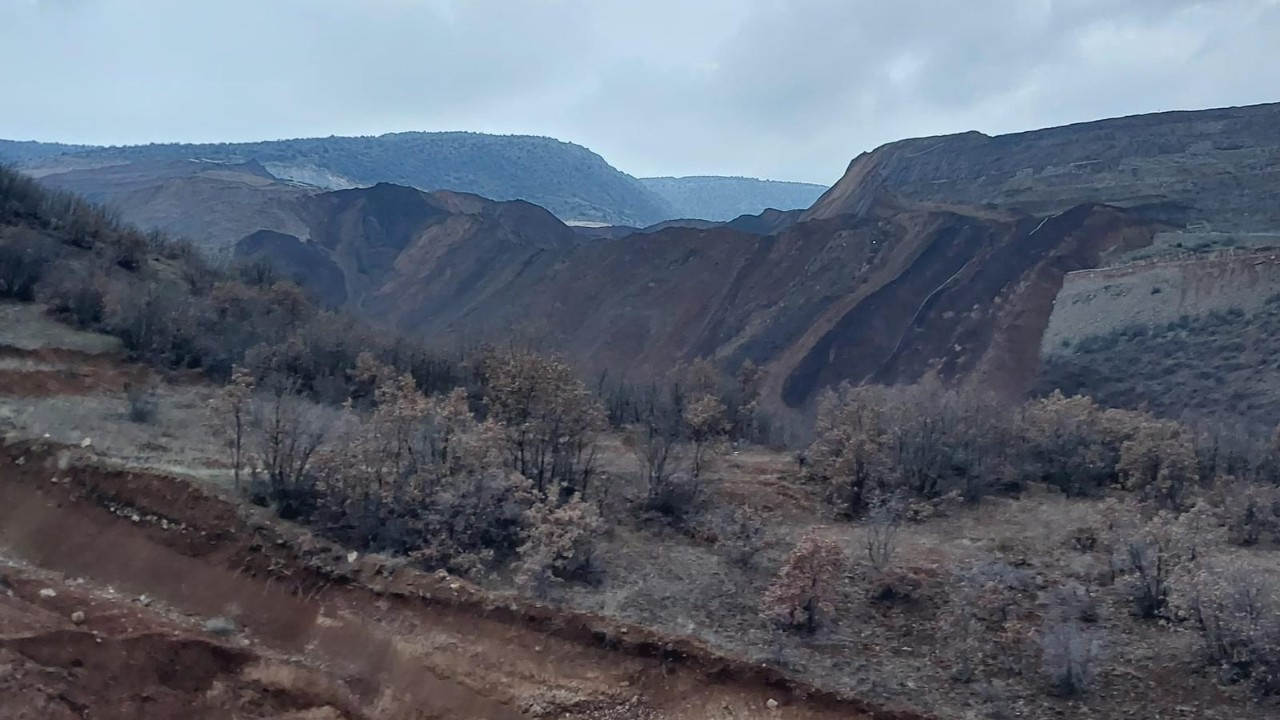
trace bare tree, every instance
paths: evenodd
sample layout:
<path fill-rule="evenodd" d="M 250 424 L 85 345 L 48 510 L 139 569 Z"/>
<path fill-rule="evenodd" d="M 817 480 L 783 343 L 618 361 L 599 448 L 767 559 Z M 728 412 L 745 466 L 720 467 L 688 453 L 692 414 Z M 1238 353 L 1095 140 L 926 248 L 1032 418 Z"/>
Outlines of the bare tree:
<path fill-rule="evenodd" d="M 266 388 L 258 390 L 250 404 L 248 420 L 249 435 L 256 460 L 266 475 L 268 499 L 279 502 L 291 513 L 298 513 L 297 505 L 309 502 L 309 491 L 314 485 L 308 472 L 311 461 L 321 446 L 333 422 L 332 414 L 306 400 L 299 391 L 295 380 L 278 379 Z"/>
<path fill-rule="evenodd" d="M 244 463 L 244 442 L 251 403 L 253 399 L 255 382 L 251 372 L 240 366 L 234 366 L 230 382 L 219 391 L 210 402 L 215 431 L 225 435 L 230 441 L 232 453 L 234 488 L 238 495 L 242 490 L 242 471 Z"/>

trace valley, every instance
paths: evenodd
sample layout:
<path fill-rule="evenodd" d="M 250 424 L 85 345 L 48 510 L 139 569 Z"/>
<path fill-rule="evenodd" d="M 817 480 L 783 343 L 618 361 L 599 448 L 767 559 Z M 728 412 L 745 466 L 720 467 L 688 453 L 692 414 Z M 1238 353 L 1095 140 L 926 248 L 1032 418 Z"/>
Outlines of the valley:
<path fill-rule="evenodd" d="M 0 717 L 391 718 L 863 718 L 1168 717 L 1257 720 L 1274 716 L 1280 687 L 1280 494 L 1278 303 L 1280 105 L 1128 117 L 990 138 L 977 133 L 899 141 L 859 156 L 832 188 L 734 178 L 632 178 L 584 147 L 540 137 L 429 133 L 232 144 L 96 147 L 0 143 L 0 249 L 0 663 Z"/>

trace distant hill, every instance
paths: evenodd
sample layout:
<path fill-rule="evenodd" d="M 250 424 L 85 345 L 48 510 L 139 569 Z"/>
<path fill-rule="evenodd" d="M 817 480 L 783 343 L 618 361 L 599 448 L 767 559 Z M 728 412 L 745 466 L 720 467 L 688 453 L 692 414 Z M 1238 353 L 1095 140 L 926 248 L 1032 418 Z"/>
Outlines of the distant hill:
<path fill-rule="evenodd" d="M 147 230 L 157 230 L 187 239 L 214 255 L 222 255 L 236 240 L 261 229 L 305 235 L 306 228 L 293 205 L 295 199 L 323 192 L 319 188 L 277 180 L 257 161 L 238 163 L 181 160 L 121 164 L 71 170 L 43 176 L 40 181 L 47 187 L 73 192 L 93 202 L 110 208 L 121 220 Z"/>
<path fill-rule="evenodd" d="M 641 182 L 650 190 L 656 193 L 674 209 L 677 218 L 717 221 L 729 221 L 744 215 L 757 215 L 768 209 L 788 210 L 809 208 L 826 190 L 825 186 L 806 183 L 788 182 L 739 177 L 701 176 L 661 177 L 641 178 Z"/>
<path fill-rule="evenodd" d="M 92 146 L 37 142 L 33 141 L 17 141 L 0 139 L 0 163 L 23 163 L 45 157 L 91 149 Z"/>
<path fill-rule="evenodd" d="M 428 133 L 412 132 L 368 137 L 334 137 L 227 144 L 161 144 L 87 149 L 67 148 L 55 152 L 47 146 L 11 148 L 9 158 L 37 177 L 122 163 L 151 163 L 199 159 L 235 163 L 258 162 L 277 178 L 302 182 L 324 189 L 341 189 L 390 182 L 430 191 L 442 189 L 472 193 L 496 200 L 525 200 L 546 208 L 562 219 L 643 226 L 673 218 L 677 213 L 658 195 L 584 147 L 544 137 L 491 135 L 461 132 Z"/>

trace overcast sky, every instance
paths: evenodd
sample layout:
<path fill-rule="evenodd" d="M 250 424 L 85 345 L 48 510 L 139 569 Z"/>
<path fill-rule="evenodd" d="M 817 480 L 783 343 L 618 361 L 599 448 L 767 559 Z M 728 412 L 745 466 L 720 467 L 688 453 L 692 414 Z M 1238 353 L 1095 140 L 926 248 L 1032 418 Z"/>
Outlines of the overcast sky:
<path fill-rule="evenodd" d="M 460 130 L 548 135 L 583 144 L 634 175 L 732 174 L 831 183 L 858 152 L 904 137 L 977 129 L 992 134 L 1134 113 L 1280 101 L 1280 0 L 491 0 L 0 0 L 0 61 L 4 70 L 0 137 L 108 144 L 160 141 L 225 141 L 414 130 Z"/>

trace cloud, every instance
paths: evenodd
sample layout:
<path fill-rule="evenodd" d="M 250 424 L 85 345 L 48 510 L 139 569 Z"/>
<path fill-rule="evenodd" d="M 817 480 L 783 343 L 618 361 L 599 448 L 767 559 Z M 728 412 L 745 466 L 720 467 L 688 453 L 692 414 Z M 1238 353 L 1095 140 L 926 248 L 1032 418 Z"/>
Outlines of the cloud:
<path fill-rule="evenodd" d="M 632 174 L 725 173 L 832 182 L 855 154 L 900 137 L 977 129 L 991 134 L 1124 114 L 1280 100 L 1280 4 L 1273 0 L 903 0 L 646 0 L 299 0 L 191 2 L 164 0 L 0 0 L 0 60 L 8 69 L 6 111 L 0 114 L 0 136 L 103 143 L 238 140 L 293 136 L 455 129 L 550 135 L 587 145 Z"/>

